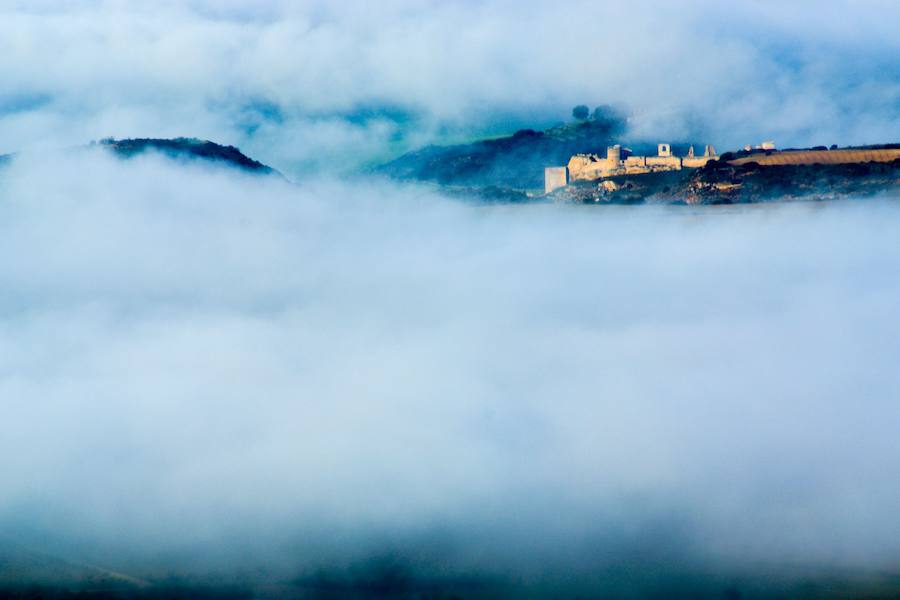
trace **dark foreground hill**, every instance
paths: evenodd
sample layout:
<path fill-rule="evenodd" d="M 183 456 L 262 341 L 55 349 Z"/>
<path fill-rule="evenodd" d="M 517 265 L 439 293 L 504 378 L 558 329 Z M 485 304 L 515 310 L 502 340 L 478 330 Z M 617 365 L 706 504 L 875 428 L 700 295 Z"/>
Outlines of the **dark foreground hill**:
<path fill-rule="evenodd" d="M 140 580 L 95 566 L 72 561 L 19 546 L 4 538 L 0 538 L 0 598 L 16 598 L 45 597 L 39 591 L 44 589 L 49 597 L 65 597 L 63 592 L 68 592 L 92 590 L 96 591 L 124 593 L 143 587 L 144 583 Z"/>
<path fill-rule="evenodd" d="M 122 158 L 130 158 L 151 151 L 157 152 L 174 159 L 181 160 L 200 160 L 214 162 L 255 174 L 268 175 L 272 174 L 281 175 L 276 170 L 243 154 L 239 149 L 233 146 L 224 146 L 210 141 L 191 138 L 159 139 L 149 138 L 124 139 L 119 140 L 108 138 L 95 143 L 100 146 L 111 151 Z"/>
<path fill-rule="evenodd" d="M 398 179 L 424 181 L 450 186 L 507 188 L 517 190 L 543 188 L 543 169 L 549 165 L 566 164 L 573 154 L 595 151 L 612 143 L 624 130 L 624 119 L 611 112 L 605 116 L 587 121 L 555 127 L 544 131 L 522 130 L 510 136 L 451 146 L 430 146 L 404 155 L 377 168 L 376 172 Z"/>
<path fill-rule="evenodd" d="M 293 576 L 266 568 L 235 568 L 233 573 L 209 573 L 187 576 L 165 571 L 144 579 L 31 552 L 4 554 L 0 548 L 0 599 L 26 600 L 375 600 L 537 598 L 691 598 L 699 600 L 812 598 L 830 600 L 897 598 L 900 591 L 900 575 L 893 569 L 827 569 L 789 565 L 741 570 L 703 568 L 672 564 L 643 563 L 639 557 L 616 565 L 600 565 L 588 574 L 575 567 L 570 575 L 554 570 L 542 577 L 517 577 L 513 571 L 491 574 L 491 570 L 475 568 L 467 572 L 440 566 L 415 566 L 412 562 L 393 555 L 331 568 L 301 569 Z"/>

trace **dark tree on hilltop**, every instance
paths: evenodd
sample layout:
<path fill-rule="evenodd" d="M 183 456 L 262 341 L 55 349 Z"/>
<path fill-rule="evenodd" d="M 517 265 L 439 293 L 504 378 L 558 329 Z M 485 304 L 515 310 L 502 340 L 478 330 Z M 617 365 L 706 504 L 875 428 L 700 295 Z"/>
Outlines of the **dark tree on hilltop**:
<path fill-rule="evenodd" d="M 589 108 L 585 105 L 578 105 L 573 108 L 572 112 L 572 116 L 576 119 L 582 121 L 587 120 L 589 116 L 590 112 Z"/>
<path fill-rule="evenodd" d="M 604 121 L 616 119 L 619 116 L 613 107 L 606 105 L 599 105 L 593 111 L 591 117 L 594 121 Z"/>

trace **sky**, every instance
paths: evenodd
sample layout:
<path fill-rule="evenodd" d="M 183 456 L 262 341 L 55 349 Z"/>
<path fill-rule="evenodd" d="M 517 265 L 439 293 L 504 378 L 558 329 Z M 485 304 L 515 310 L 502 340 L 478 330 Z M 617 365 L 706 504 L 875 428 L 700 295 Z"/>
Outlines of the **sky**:
<path fill-rule="evenodd" d="M 2 1 L 0 13 L 0 153 L 80 144 L 104 137 L 199 137 L 238 146 L 292 176 L 324 171 L 344 175 L 429 143 L 447 143 L 565 121 L 575 104 L 612 104 L 630 115 L 630 138 L 709 143 L 726 150 L 772 138 L 782 147 L 895 142 L 900 136 L 900 42 L 895 35 L 900 9 L 892 0 L 721 3 L 701 0 L 684 3 L 571 2 L 563 8 L 546 2 L 391 0 L 380 3 L 264 0 L 252 3 L 163 0 L 152 4 L 121 1 Z"/>
<path fill-rule="evenodd" d="M 900 319 L 900 213 L 896 196 L 747 207 L 586 207 L 566 205 L 485 205 L 409 184 L 346 175 L 391 152 L 523 124 L 564 120 L 576 102 L 627 106 L 633 136 L 701 137 L 723 148 L 766 136 L 784 144 L 898 142 L 898 5 L 893 2 L 643 4 L 639 9 L 608 3 L 401 2 L 369 3 L 109 2 L 0 2 L 0 152 L 21 151 L 0 173 L 0 540 L 144 578 L 174 573 L 286 580 L 329 569 L 341 575 L 378 559 L 429 576 L 479 578 L 551 593 L 572 589 L 636 595 L 688 573 L 715 578 L 714 598 L 735 581 L 807 572 L 893 573 L 900 563 L 899 480 Z M 250 155 L 290 174 L 294 182 L 146 155 L 122 161 L 84 142 L 107 136 L 184 136 L 237 144 Z"/>

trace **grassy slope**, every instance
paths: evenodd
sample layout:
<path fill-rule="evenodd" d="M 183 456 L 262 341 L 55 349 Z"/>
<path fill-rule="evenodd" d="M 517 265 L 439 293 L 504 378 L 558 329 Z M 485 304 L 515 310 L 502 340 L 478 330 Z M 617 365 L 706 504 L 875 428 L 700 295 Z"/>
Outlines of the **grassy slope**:
<path fill-rule="evenodd" d="M 566 164 L 572 155 L 581 152 L 595 152 L 612 142 L 623 130 L 622 121 L 612 118 L 607 120 L 589 121 L 552 128 L 544 131 L 522 130 L 511 136 L 480 140 L 474 143 L 449 146 L 431 146 L 404 155 L 376 169 L 376 171 L 398 179 L 411 179 L 449 185 L 479 187 L 493 186 L 516 189 L 538 189 L 543 187 L 543 171 L 546 166 Z"/>

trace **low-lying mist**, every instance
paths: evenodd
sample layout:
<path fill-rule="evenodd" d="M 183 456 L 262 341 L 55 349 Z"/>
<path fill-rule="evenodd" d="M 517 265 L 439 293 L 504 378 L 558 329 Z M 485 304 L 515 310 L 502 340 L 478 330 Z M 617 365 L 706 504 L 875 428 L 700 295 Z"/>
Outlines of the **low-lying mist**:
<path fill-rule="evenodd" d="M 639 571 L 745 572 L 773 567 L 896 568 L 900 561 L 900 437 L 900 318 L 900 211 L 896 200 L 729 208 L 490 206 L 448 200 L 431 191 L 378 181 L 289 183 L 145 157 L 125 162 L 89 151 L 48 159 L 17 158 L 0 176 L 0 530 L 12 542 L 138 576 L 244 572 L 282 579 L 389 555 L 430 573 L 493 577 L 525 584 L 586 583 L 606 572 L 627 579 Z"/>

